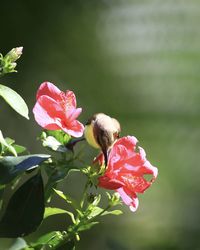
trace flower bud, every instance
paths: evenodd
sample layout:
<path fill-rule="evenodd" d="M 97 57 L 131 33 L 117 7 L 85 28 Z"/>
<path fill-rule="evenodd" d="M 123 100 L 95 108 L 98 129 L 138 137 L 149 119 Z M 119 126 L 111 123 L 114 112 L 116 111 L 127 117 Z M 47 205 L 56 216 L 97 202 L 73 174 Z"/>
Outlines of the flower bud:
<path fill-rule="evenodd" d="M 10 61 L 13 62 L 14 62 L 18 59 L 19 59 L 22 54 L 23 48 L 24 47 L 18 47 L 14 48 L 6 54 L 5 58 L 7 59 L 8 57 Z"/>

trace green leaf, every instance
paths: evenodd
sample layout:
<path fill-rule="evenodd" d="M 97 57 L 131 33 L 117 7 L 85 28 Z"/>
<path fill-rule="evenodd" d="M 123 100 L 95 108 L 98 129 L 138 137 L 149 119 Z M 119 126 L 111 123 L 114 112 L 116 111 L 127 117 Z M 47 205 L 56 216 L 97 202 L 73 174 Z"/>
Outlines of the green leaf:
<path fill-rule="evenodd" d="M 20 250 L 25 248 L 26 246 L 27 248 L 27 245 L 24 239 L 20 238 L 16 238 L 18 239 L 15 239 L 11 246 L 10 245 L 9 250 Z"/>
<path fill-rule="evenodd" d="M 6 186 L 0 186 L 0 212 L 3 204 L 3 198 L 5 187 Z"/>
<path fill-rule="evenodd" d="M 29 119 L 28 112 L 29 114 L 28 108 L 25 102 L 21 96 L 16 92 L 10 88 L 4 85 L 0 84 L 0 96 L 2 96 L 5 101 L 17 112 L 22 116 L 26 118 L 27 119 Z"/>
<path fill-rule="evenodd" d="M 47 207 L 45 208 L 44 219 L 45 219 L 50 216 L 54 215 L 59 214 L 67 213 L 68 211 L 58 208 L 52 207 Z"/>
<path fill-rule="evenodd" d="M 71 140 L 71 136 L 67 134 L 61 130 L 45 130 L 45 132 L 47 136 L 51 136 L 53 137 L 59 142 L 63 145 L 65 145 Z"/>
<path fill-rule="evenodd" d="M 66 164 L 64 165 L 60 165 L 52 169 L 48 167 L 45 168 L 45 170 L 48 176 L 49 177 L 47 182 L 45 186 L 45 200 L 49 202 L 51 199 L 53 189 L 55 189 L 56 188 L 58 183 L 68 176 L 69 173 L 73 171 L 79 171 L 81 170 L 74 166 L 66 166 Z"/>
<path fill-rule="evenodd" d="M 93 218 L 100 214 L 103 210 L 102 208 L 98 207 L 91 207 L 91 209 L 90 207 L 91 211 L 88 216 L 89 219 Z"/>
<path fill-rule="evenodd" d="M 15 150 L 17 153 L 18 154 L 24 153 L 27 149 L 26 148 L 26 147 L 20 145 L 14 144 L 13 146 Z"/>
<path fill-rule="evenodd" d="M 51 150 L 59 152 L 63 152 L 63 153 L 68 151 L 68 149 L 52 136 L 50 136 L 46 137 L 43 141 L 43 146 L 46 147 L 50 148 Z"/>
<path fill-rule="evenodd" d="M 0 159 L 0 185 L 2 184 L 6 184 L 10 182 L 14 179 L 19 175 L 32 168 L 34 168 L 41 164 L 41 163 L 51 157 L 49 156 L 51 155 L 39 154 L 33 154 L 35 155 L 17 156 L 19 157 L 8 156 L 1 158 Z"/>
<path fill-rule="evenodd" d="M 44 195 L 43 182 L 40 172 L 32 177 L 27 181 L 14 193 L 9 202 L 5 210 L 5 213 L 2 218 L 0 222 L 0 237 L 14 238 L 30 234 L 38 228 L 43 219 L 44 211 Z"/>
<path fill-rule="evenodd" d="M 63 236 L 61 232 L 59 231 L 53 231 L 51 232 L 46 234 L 40 237 L 36 242 L 32 243 L 31 242 L 31 247 L 34 247 L 34 249 L 42 249 L 37 247 L 41 247 L 47 245 L 48 245 L 52 247 L 56 246 L 63 238 Z"/>
<path fill-rule="evenodd" d="M 11 138 L 7 137 L 5 139 L 8 144 L 11 145 L 15 143 L 15 140 Z"/>
<path fill-rule="evenodd" d="M 67 197 L 62 191 L 54 189 L 55 193 L 63 199 L 68 202 L 70 202 L 70 199 L 69 201 Z"/>
<path fill-rule="evenodd" d="M 74 214 L 70 212 L 59 208 L 47 207 L 45 209 L 44 219 L 48 218 L 50 216 L 58 214 L 64 214 L 64 213 L 69 215 L 71 217 L 72 221 L 75 225 L 76 221 L 75 220 Z"/>
<path fill-rule="evenodd" d="M 63 192 L 59 190 L 53 189 L 56 193 L 56 194 L 66 201 L 67 203 L 72 205 L 76 210 L 76 211 L 82 215 L 81 209 L 75 200 L 70 197 L 69 196 L 64 194 Z"/>
<path fill-rule="evenodd" d="M 120 210 L 113 210 L 111 211 L 106 211 L 100 216 L 109 215 L 120 215 L 124 213 Z"/>
<path fill-rule="evenodd" d="M 15 156 L 17 156 L 17 153 L 15 149 L 11 144 L 12 144 L 11 141 L 7 140 L 9 139 L 4 139 L 3 135 L 0 129 L 0 143 L 5 147 Z"/>
<path fill-rule="evenodd" d="M 82 225 L 78 228 L 78 232 L 88 230 L 92 227 L 97 224 L 99 224 L 99 222 L 90 222 L 90 223 L 83 225 Z"/>

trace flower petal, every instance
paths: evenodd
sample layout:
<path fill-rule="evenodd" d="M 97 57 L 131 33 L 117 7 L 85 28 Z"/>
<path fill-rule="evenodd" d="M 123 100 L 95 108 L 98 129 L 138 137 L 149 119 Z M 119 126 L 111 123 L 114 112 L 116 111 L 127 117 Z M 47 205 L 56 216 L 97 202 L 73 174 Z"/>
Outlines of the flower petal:
<path fill-rule="evenodd" d="M 118 179 L 112 179 L 108 176 L 104 175 L 104 176 L 99 177 L 98 181 L 99 179 L 99 181 L 98 185 L 103 188 L 113 190 L 117 189 L 123 186 L 124 185 L 122 181 L 121 183 Z"/>
<path fill-rule="evenodd" d="M 129 206 L 130 210 L 133 212 L 135 212 L 137 209 L 139 205 L 139 201 L 137 196 L 136 193 L 132 192 L 132 193 L 127 190 L 126 189 L 122 187 L 122 188 L 117 189 L 117 191 L 120 195 L 124 203 Z"/>
<path fill-rule="evenodd" d="M 36 96 L 37 101 L 38 99 L 38 98 L 44 95 L 48 96 L 55 100 L 61 100 L 60 94 L 63 92 L 57 88 L 53 83 L 47 82 L 43 82 L 40 86 L 38 90 Z"/>
<path fill-rule="evenodd" d="M 144 178 L 140 176 L 135 176 L 132 172 L 125 174 L 124 173 L 120 173 L 121 178 L 123 181 L 125 187 L 132 192 L 141 193 L 143 193 L 151 184 L 152 183 L 148 181 Z"/>
<path fill-rule="evenodd" d="M 67 90 L 66 93 L 66 97 L 67 105 L 69 108 L 74 107 L 72 108 L 76 108 L 76 97 L 73 91 Z"/>
<path fill-rule="evenodd" d="M 75 120 L 70 123 L 65 124 L 65 123 L 62 122 L 62 127 L 61 129 L 70 135 L 74 137 L 80 137 L 82 136 L 84 131 L 84 127 L 83 124 L 76 120 Z"/>
<path fill-rule="evenodd" d="M 52 130 L 60 129 L 61 127 L 61 122 L 60 122 L 63 115 L 62 109 L 60 107 L 54 100 L 47 96 L 42 95 L 37 101 L 33 109 L 33 111 L 35 118 L 36 121 L 41 127 Z"/>
<path fill-rule="evenodd" d="M 79 116 L 82 111 L 82 108 L 80 108 L 74 109 L 76 108 L 72 108 L 66 112 L 66 118 L 69 122 L 74 120 Z"/>

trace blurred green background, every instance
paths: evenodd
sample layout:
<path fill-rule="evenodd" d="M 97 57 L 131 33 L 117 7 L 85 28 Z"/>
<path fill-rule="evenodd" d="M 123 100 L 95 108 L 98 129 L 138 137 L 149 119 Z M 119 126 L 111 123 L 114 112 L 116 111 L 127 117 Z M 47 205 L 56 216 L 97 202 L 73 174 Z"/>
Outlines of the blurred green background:
<path fill-rule="evenodd" d="M 67 0 L 51 1 L 1 1 L 0 9 L 1 15 L 0 42 L 0 51 L 4 54 L 14 47 L 19 46 L 24 46 L 24 53 L 18 64 L 18 73 L 7 76 L 1 79 L 1 83 L 6 84 L 14 89 L 24 97 L 31 111 L 35 101 L 35 94 L 40 83 L 46 80 L 53 82 L 62 90 L 71 89 L 76 93 L 78 104 L 84 110 L 79 119 L 83 122 L 94 113 L 103 112 L 120 120 L 122 127 L 122 135 L 134 135 L 140 140 L 140 146 L 144 147 L 151 163 L 159 168 L 159 176 L 155 183 L 144 195 L 140 195 L 140 205 L 137 213 L 131 213 L 127 207 L 123 207 L 124 215 L 117 217 L 109 217 L 91 230 L 82 234 L 82 240 L 76 249 L 81 250 L 131 250 L 200 249 L 200 152 L 200 82 L 200 2 L 196 0 L 165 0 L 99 0 L 71 1 Z M 17 143 L 26 145 L 32 153 L 44 152 L 39 142 L 35 139 L 41 130 L 34 120 L 32 113 L 30 121 L 26 121 L 0 100 L 1 109 L 0 114 L 1 128 L 5 136 L 9 136 L 16 139 Z M 50 219 L 40 228 L 43 233 L 53 229 L 63 229 L 65 224 L 64 216 L 57 216 L 56 220 Z M 74 177 L 63 185 L 68 192 L 78 192 L 82 187 L 82 181 L 78 187 L 77 182 L 79 175 Z M 0 239 L 0 250 L 9 249 L 7 240 Z M 85 146 L 89 162 L 96 152 L 91 150 L 88 155 L 89 147 Z"/>

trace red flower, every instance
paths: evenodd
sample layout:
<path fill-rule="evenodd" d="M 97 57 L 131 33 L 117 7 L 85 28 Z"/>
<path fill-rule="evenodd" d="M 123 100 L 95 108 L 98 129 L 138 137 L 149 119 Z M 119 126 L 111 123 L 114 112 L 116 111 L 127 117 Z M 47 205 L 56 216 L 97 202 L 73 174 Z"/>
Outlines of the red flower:
<path fill-rule="evenodd" d="M 45 82 L 40 85 L 36 97 L 37 101 L 33 109 L 34 116 L 37 123 L 42 127 L 49 130 L 58 130 L 60 129 L 72 136 L 77 137 L 81 137 L 83 134 L 84 126 L 78 121 L 76 119 L 83 110 L 80 108 L 76 108 L 76 99 L 75 94 L 71 91 L 67 90 L 65 93 L 60 90 L 53 84 L 49 82 Z"/>
<path fill-rule="evenodd" d="M 129 206 L 131 211 L 136 211 L 139 204 L 137 193 L 142 193 L 151 186 L 152 182 L 156 179 L 158 172 L 157 168 L 152 166 L 148 160 L 147 162 L 145 150 L 138 146 L 139 152 L 136 152 L 136 148 L 137 140 L 134 136 L 128 136 L 119 139 L 114 145 L 110 152 L 108 161 L 108 165 L 106 170 L 103 176 L 99 177 L 99 186 L 107 189 L 116 190 L 120 195 L 124 203 Z M 144 175 L 148 175 L 146 174 L 150 174 L 154 177 L 149 181 L 144 178 Z"/>

